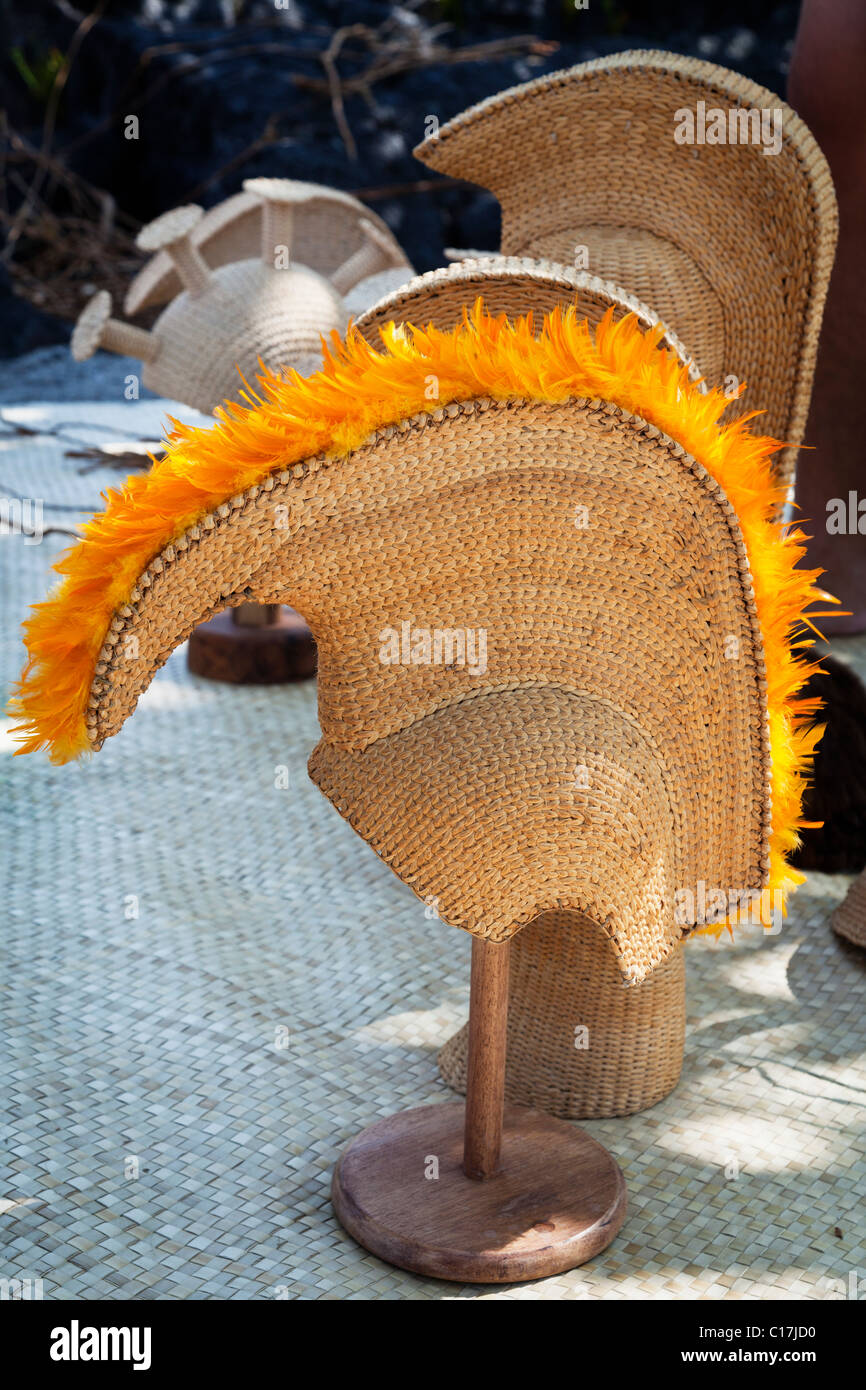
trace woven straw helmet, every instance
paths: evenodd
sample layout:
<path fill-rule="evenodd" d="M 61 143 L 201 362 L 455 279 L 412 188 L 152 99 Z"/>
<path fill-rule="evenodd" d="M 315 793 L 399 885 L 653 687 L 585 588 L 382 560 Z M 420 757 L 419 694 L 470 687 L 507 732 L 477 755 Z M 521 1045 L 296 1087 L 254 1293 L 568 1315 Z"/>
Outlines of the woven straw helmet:
<path fill-rule="evenodd" d="M 581 266 L 634 292 L 685 340 L 713 386 L 747 383 L 749 405 L 766 411 L 760 427 L 786 443 L 799 444 L 805 427 L 820 325 L 836 240 L 836 204 L 828 165 L 805 124 L 777 96 L 731 70 L 665 52 L 628 52 L 586 63 L 503 92 L 456 116 L 415 150 L 427 166 L 494 191 L 502 208 L 502 254 L 535 257 Z M 786 484 L 793 479 L 796 448 L 781 452 L 777 466 Z"/>
<path fill-rule="evenodd" d="M 375 212 L 347 193 L 322 185 L 287 179 L 247 180 L 243 190 L 207 210 L 190 233 L 191 243 L 212 269 L 242 260 L 257 258 L 262 243 L 264 203 L 255 186 L 261 183 L 292 198 L 291 246 L 292 260 L 333 282 L 344 297 L 358 280 L 391 268 L 404 280 L 412 272 L 402 249 L 385 222 Z M 124 301 L 124 312 L 132 318 L 146 309 L 167 303 L 185 288 L 168 250 L 158 250 L 131 282 Z"/>
<path fill-rule="evenodd" d="M 641 981 L 694 925 L 673 912 L 679 886 L 708 885 L 739 894 L 793 881 L 783 858 L 794 839 L 801 773 L 811 744 L 790 698 L 800 679 L 787 638 L 814 593 L 811 576 L 792 571 L 803 547 L 773 525 L 772 443 L 717 425 L 725 397 L 701 392 L 676 354 L 658 348 L 663 331 L 608 314 L 593 334 L 576 310 L 554 310 L 542 326 L 486 317 L 480 307 L 456 330 L 392 331 L 379 355 L 356 333 L 308 380 L 263 377 L 261 402 L 229 409 L 212 430 L 178 429 L 162 462 L 129 482 L 64 563 L 65 585 L 28 625 L 29 664 L 18 700 L 29 749 L 47 744 L 58 761 L 94 748 L 118 731 L 160 665 L 196 624 L 227 604 L 288 602 L 307 618 L 318 643 L 321 740 L 309 761 L 312 778 L 369 844 L 444 920 L 492 941 L 505 941 L 544 911 L 570 909 L 601 925 L 626 981 Z"/>
<path fill-rule="evenodd" d="M 681 1071 L 685 1031 L 685 972 L 682 952 L 677 950 L 636 990 L 623 989 L 614 951 L 600 923 L 579 912 L 556 910 L 540 914 L 514 941 L 510 961 L 506 1095 L 569 1119 L 625 1114 L 655 1103 L 674 1087 Z M 419 276 L 379 302 L 357 320 L 356 327 L 375 347 L 388 323 L 429 325 L 446 331 L 458 324 L 480 295 L 488 311 L 513 318 L 531 311 L 538 321 L 552 309 L 572 306 L 595 328 L 610 309 L 618 319 L 628 312 L 647 331 L 658 325 L 657 315 L 622 288 L 570 267 L 523 258 L 493 257 L 479 252 L 455 265 Z M 459 1092 L 467 1089 L 469 1023 L 447 1040 L 437 1058 L 442 1079 Z M 674 351 L 689 368 L 690 377 L 700 382 L 700 371 L 673 333 L 665 327 L 659 345 Z M 588 1029 L 594 1046 L 582 1050 L 574 1046 L 575 1020 Z"/>
<path fill-rule="evenodd" d="M 174 289 L 184 286 L 163 310 L 151 333 L 111 318 L 111 300 L 105 291 L 96 294 L 80 314 L 70 348 L 77 361 L 88 357 L 100 346 L 141 358 L 143 384 L 163 396 L 181 400 L 206 414 L 239 391 L 240 379 L 253 380 L 261 362 L 276 369 L 290 367 L 306 375 L 321 367 L 321 337 L 346 330 L 350 309 L 342 296 L 384 266 L 397 266 L 400 280 L 412 271 L 390 233 L 352 211 L 355 246 L 329 277 L 300 262 L 295 235 L 297 213 L 305 215 L 307 239 L 324 207 L 346 210 L 338 194 L 329 201 L 318 186 L 277 179 L 247 180 L 243 197 L 259 207 L 255 220 L 249 208 L 214 233 L 212 248 L 199 231 L 207 220 L 198 206 L 180 207 L 162 215 L 139 233 L 138 246 L 157 254 L 132 287 L 126 302 L 138 308 L 166 299 Z M 210 267 L 201 253 L 204 245 L 222 255 L 243 243 L 243 257 Z M 325 240 L 315 259 L 321 264 L 333 260 L 333 247 L 348 238 Z M 260 254 L 253 256 L 246 243 L 252 230 L 260 236 Z"/>

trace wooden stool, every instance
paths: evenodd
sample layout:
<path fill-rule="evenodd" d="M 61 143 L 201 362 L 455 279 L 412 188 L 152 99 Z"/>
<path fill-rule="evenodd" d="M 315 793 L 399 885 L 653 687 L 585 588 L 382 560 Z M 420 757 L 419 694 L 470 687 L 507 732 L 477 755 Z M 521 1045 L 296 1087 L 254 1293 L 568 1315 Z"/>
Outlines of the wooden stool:
<path fill-rule="evenodd" d="M 188 642 L 188 668 L 194 674 L 208 679 L 237 684 L 278 684 L 309 678 L 316 674 L 317 660 L 316 646 L 309 627 L 295 610 L 285 605 L 248 603 L 222 612 L 194 629 Z"/>
<path fill-rule="evenodd" d="M 475 937 L 472 948 L 469 1069 L 466 1105 L 453 1102 L 417 1108 L 383 1119 L 356 1136 L 337 1163 L 332 1184 L 332 1201 L 341 1224 L 361 1245 L 388 1262 L 417 1273 L 464 1283 L 506 1283 L 545 1277 L 579 1266 L 607 1247 L 621 1228 L 627 1209 L 626 1187 L 620 1167 L 600 1144 L 570 1124 L 528 1107 L 504 1105 L 504 1094 L 510 942 L 499 946 Z"/>

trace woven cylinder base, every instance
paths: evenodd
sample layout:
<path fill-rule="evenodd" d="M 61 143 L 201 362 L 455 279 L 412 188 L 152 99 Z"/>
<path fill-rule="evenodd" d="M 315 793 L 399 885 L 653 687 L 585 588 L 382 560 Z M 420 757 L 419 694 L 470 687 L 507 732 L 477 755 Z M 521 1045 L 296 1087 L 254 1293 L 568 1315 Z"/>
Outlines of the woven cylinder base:
<path fill-rule="evenodd" d="M 866 870 L 851 883 L 847 895 L 831 917 L 831 926 L 835 933 L 861 948 L 866 947 Z"/>
<path fill-rule="evenodd" d="M 577 912 L 545 912 L 512 940 L 506 1083 L 507 1099 L 536 1107 L 562 1118 L 581 1119 L 628 1115 L 657 1103 L 674 1088 L 681 1072 L 685 1031 L 685 971 L 682 951 L 678 949 L 639 986 L 625 988 L 610 944 L 599 926 Z M 441 1076 L 454 1089 L 465 1094 L 469 1027 L 465 1024 L 441 1049 L 438 1059 Z"/>

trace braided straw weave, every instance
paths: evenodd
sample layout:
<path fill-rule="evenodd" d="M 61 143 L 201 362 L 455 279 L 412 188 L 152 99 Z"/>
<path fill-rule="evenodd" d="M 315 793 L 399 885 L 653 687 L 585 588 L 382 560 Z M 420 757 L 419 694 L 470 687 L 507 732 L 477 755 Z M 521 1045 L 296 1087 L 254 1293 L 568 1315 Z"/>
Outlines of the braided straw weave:
<path fill-rule="evenodd" d="M 681 1071 L 685 1034 L 685 968 L 682 948 L 676 951 L 636 988 L 625 989 L 609 942 L 597 922 L 573 912 L 547 912 L 517 935 L 511 949 L 506 1070 L 507 1098 L 568 1118 L 596 1118 L 629 1114 L 657 1103 L 675 1087 Z M 438 1058 L 441 1075 L 455 1089 L 465 1094 L 468 1056 L 468 1026 L 464 1026 L 442 1047 Z"/>
<path fill-rule="evenodd" d="M 354 334 L 310 380 L 263 376 L 260 402 L 226 412 L 212 430 L 177 427 L 165 458 L 114 496 L 61 566 L 67 579 L 27 626 L 30 660 L 17 701 L 29 750 L 47 744 L 61 761 L 116 734 L 160 665 L 195 625 L 224 604 L 288 602 L 307 618 L 318 642 L 320 740 L 308 764 L 312 778 L 366 841 L 444 920 L 494 942 L 505 941 L 544 912 L 577 912 L 604 930 L 623 978 L 636 984 L 669 957 L 694 923 L 677 919 L 674 898 L 681 886 L 705 883 L 724 892 L 714 917 L 729 916 L 726 895 L 797 883 L 784 858 L 795 841 L 803 774 L 815 741 L 795 695 L 812 667 L 791 651 L 790 635 L 816 597 L 812 574 L 794 569 L 804 546 L 771 521 L 776 492 L 770 459 L 775 445 L 739 427 L 717 428 L 725 397 L 699 391 L 675 355 L 658 350 L 658 333 L 608 314 L 593 334 L 572 310 L 550 314 L 539 333 L 525 320 L 488 319 L 479 306 L 461 328 L 391 333 L 381 355 Z M 440 385 L 438 403 L 426 396 L 431 377 Z M 632 413 L 638 402 L 659 424 Z"/>
<path fill-rule="evenodd" d="M 270 180 L 293 190 L 297 195 L 291 246 L 293 259 L 329 279 L 366 241 L 361 226 L 366 221 L 375 227 L 384 244 L 390 245 L 390 255 L 382 253 L 365 273 L 370 273 L 389 264 L 404 267 L 407 278 L 413 271 L 387 224 L 374 212 L 349 194 L 325 186 L 291 180 Z M 192 234 L 192 241 L 211 268 L 258 256 L 261 242 L 262 202 L 253 192 L 245 191 L 235 194 L 207 211 Z M 150 307 L 165 304 L 184 288 L 169 255 L 162 249 L 146 263 L 130 284 L 124 303 L 125 312 L 133 316 Z"/>
<path fill-rule="evenodd" d="M 624 990 L 611 945 L 595 922 L 574 913 L 545 913 L 514 939 L 509 979 L 507 1082 L 509 1098 L 567 1117 L 580 1118 L 630 1113 L 655 1103 L 672 1089 L 680 1075 L 685 1035 L 685 972 L 681 951 L 674 952 L 639 988 Z M 595 327 L 609 309 L 632 313 L 646 329 L 657 325 L 655 313 L 618 287 L 570 267 L 518 258 L 479 256 L 420 276 L 378 303 L 357 320 L 357 330 L 375 345 L 384 326 L 392 320 L 450 329 L 481 294 L 488 311 L 514 318 L 530 310 L 539 317 L 556 307 L 572 304 Z M 452 1088 L 465 1093 L 469 1026 L 464 1024 L 439 1053 L 440 1074 Z M 674 350 L 683 362 L 689 360 L 685 349 L 668 329 L 659 344 Z M 575 1028 L 586 1028 L 587 1047 L 576 1046 Z M 700 379 L 698 367 L 690 362 L 691 379 Z"/>
<path fill-rule="evenodd" d="M 373 346 L 378 344 L 382 330 L 389 322 L 427 324 L 446 331 L 460 322 L 464 313 L 481 295 L 488 313 L 514 319 L 531 311 L 539 320 L 556 307 L 575 306 L 591 327 L 596 327 L 611 306 L 623 313 L 633 313 L 638 324 L 648 329 L 660 325 L 654 312 L 621 287 L 565 265 L 523 257 L 481 256 L 419 275 L 373 305 L 355 321 L 357 329 Z M 674 333 L 663 324 L 660 345 L 676 352 L 681 361 L 688 363 L 691 380 L 700 381 L 702 372 Z"/>
<path fill-rule="evenodd" d="M 836 909 L 831 918 L 831 926 L 835 933 L 857 946 L 866 948 L 866 870 L 852 882 L 844 899 Z"/>
<path fill-rule="evenodd" d="M 804 433 L 822 313 L 835 247 L 837 217 L 829 167 L 806 126 L 778 97 L 731 70 L 665 52 L 629 52 L 579 65 L 498 94 L 454 118 L 415 150 L 418 157 L 433 169 L 490 188 L 502 206 L 501 252 L 581 264 L 599 276 L 630 288 L 682 336 L 713 385 L 747 383 L 750 405 L 767 410 L 761 427 L 787 443 L 798 445 Z M 749 110 L 779 111 L 783 141 L 778 155 L 765 155 L 762 143 L 679 144 L 673 139 L 680 111 L 697 112 L 697 103 L 747 122 Z M 781 452 L 777 466 L 786 485 L 793 481 L 796 447 Z"/>
<path fill-rule="evenodd" d="M 153 333 L 159 347 L 153 359 L 142 363 L 142 382 L 159 395 L 183 401 L 208 415 L 224 399 L 238 397 L 244 379 L 253 382 L 261 360 L 271 365 L 292 367 L 305 376 L 321 367 L 321 336 L 344 331 L 348 316 L 340 297 L 325 279 L 305 269 L 270 270 L 257 260 L 247 259 L 222 266 L 214 275 L 212 291 L 194 297 L 183 294 L 166 306 Z M 246 306 L 254 306 L 253 312 L 245 312 Z"/>
<path fill-rule="evenodd" d="M 321 338 L 344 331 L 351 315 L 343 294 L 360 295 L 365 308 L 370 301 L 363 288 L 379 281 L 386 266 L 402 280 L 411 269 L 389 231 L 352 199 L 318 186 L 278 179 L 247 180 L 242 215 L 225 222 L 215 213 L 209 216 L 220 253 L 238 250 L 241 258 L 210 267 L 201 250 L 210 243 L 201 230 L 210 220 L 196 205 L 173 208 L 142 229 L 136 242 L 142 250 L 157 253 L 150 265 L 153 275 L 142 284 L 140 276 L 126 300 L 138 309 L 161 298 L 172 288 L 178 289 L 150 332 L 110 317 L 110 299 L 104 292 L 94 295 L 78 319 L 70 348 L 79 361 L 101 346 L 141 358 L 143 383 L 157 394 L 182 401 L 207 414 L 254 378 L 262 362 L 271 368 L 309 375 L 322 366 Z M 310 237 L 323 213 L 335 214 L 337 231 L 331 239 L 324 235 L 314 260 L 330 262 L 342 246 L 348 250 L 329 277 L 299 262 L 298 226 Z M 257 257 L 248 243 L 252 231 L 258 235 Z M 172 271 L 156 275 L 162 258 Z"/>

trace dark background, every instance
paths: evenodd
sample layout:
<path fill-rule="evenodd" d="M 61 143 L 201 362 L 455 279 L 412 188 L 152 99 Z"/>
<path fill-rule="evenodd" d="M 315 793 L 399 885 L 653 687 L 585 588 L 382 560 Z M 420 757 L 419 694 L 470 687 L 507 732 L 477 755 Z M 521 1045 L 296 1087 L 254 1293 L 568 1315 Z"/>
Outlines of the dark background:
<path fill-rule="evenodd" d="M 413 0 L 401 6 L 372 0 L 281 0 L 193 0 L 50 0 L 0 0 L 2 143 L 0 154 L 0 231 L 4 244 L 0 266 L 0 357 L 67 339 L 70 324 L 94 288 L 108 288 L 118 300 L 142 259 L 132 245 L 138 227 L 169 207 L 194 201 L 207 207 L 239 189 L 243 178 L 260 175 L 300 178 L 345 189 L 368 201 L 393 229 L 419 272 L 442 263 L 444 245 L 495 248 L 499 244 L 496 201 L 433 176 L 411 156 L 430 113 L 443 122 L 472 103 L 509 86 L 587 59 L 632 47 L 661 47 L 731 66 L 782 95 L 799 5 L 761 0 L 715 4 L 589 0 L 589 9 L 576 11 L 572 0 Z M 337 41 L 334 69 L 345 95 L 343 130 L 336 119 L 323 55 Z M 140 139 L 124 139 L 124 116 L 139 117 Z"/>

